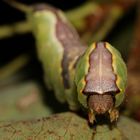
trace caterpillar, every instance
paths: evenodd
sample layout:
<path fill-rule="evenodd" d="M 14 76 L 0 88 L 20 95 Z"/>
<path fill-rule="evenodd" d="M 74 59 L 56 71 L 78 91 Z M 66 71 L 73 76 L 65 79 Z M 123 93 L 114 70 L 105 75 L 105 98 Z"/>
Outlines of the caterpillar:
<path fill-rule="evenodd" d="M 117 50 L 110 44 L 106 42 L 95 42 L 88 46 L 81 43 L 80 38 L 73 26 L 69 22 L 62 11 L 58 9 L 48 5 L 44 4 L 39 4 L 28 7 L 25 6 L 16 2 L 12 2 L 11 4 L 20 9 L 26 12 L 28 20 L 32 28 L 32 31 L 36 41 L 36 46 L 39 60 L 42 64 L 44 71 L 46 84 L 48 88 L 53 90 L 55 94 L 57 99 L 61 102 L 67 102 L 71 110 L 77 110 L 81 106 L 86 109 L 90 123 L 94 123 L 96 118 L 96 114 L 109 114 L 111 122 L 115 121 L 119 118 L 119 113 L 118 108 L 123 101 L 125 97 L 125 91 L 127 79 L 127 71 L 126 66 L 118 50 Z"/>

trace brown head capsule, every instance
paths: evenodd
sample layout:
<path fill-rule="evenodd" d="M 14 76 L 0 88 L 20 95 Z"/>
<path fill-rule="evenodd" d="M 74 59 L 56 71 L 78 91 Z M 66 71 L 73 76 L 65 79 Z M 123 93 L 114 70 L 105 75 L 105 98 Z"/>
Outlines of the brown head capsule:
<path fill-rule="evenodd" d="M 88 99 L 88 105 L 90 109 L 91 109 L 98 114 L 103 114 L 107 112 L 112 108 L 113 108 L 114 103 L 112 95 L 108 94 L 102 94 L 104 95 L 96 94 L 92 94 L 94 95 L 90 95 Z"/>

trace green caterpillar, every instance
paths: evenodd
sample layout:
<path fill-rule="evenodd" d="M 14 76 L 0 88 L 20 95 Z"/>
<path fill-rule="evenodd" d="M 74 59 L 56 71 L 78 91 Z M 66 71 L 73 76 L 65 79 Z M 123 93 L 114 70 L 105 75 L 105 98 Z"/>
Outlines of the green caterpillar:
<path fill-rule="evenodd" d="M 88 47 L 80 42 L 80 38 L 75 30 L 65 17 L 62 11 L 53 7 L 43 4 L 39 4 L 28 8 L 23 6 L 18 3 L 13 2 L 12 4 L 20 9 L 24 9 L 26 11 L 28 20 L 31 25 L 34 36 L 36 40 L 36 44 L 37 48 L 38 56 L 43 66 L 44 71 L 45 75 L 45 80 L 48 88 L 54 90 L 56 97 L 60 102 L 68 102 L 70 110 L 75 110 L 79 108 L 80 105 L 86 109 L 88 113 L 90 123 L 94 123 L 96 113 L 97 114 L 104 114 L 109 113 L 110 117 L 110 121 L 116 121 L 119 115 L 117 109 L 119 105 L 123 102 L 125 96 L 124 92 L 125 92 L 127 77 L 127 71 L 126 66 L 119 52 L 108 43 L 106 42 L 97 42 Z"/>
<path fill-rule="evenodd" d="M 76 96 L 76 89 L 74 81 L 75 70 L 75 66 L 78 58 L 84 51 L 87 48 L 81 44 L 80 41 L 79 37 L 76 32 L 75 30 L 68 22 L 61 11 L 45 5 L 37 5 L 34 10 L 33 14 L 28 17 L 30 21 L 32 24 L 34 35 L 36 39 L 38 56 L 43 65 L 43 67 L 45 74 L 45 78 L 47 85 L 49 88 L 54 90 L 56 97 L 60 102 L 64 102 L 67 101 L 71 109 L 74 110 L 78 108 L 78 104 Z"/>

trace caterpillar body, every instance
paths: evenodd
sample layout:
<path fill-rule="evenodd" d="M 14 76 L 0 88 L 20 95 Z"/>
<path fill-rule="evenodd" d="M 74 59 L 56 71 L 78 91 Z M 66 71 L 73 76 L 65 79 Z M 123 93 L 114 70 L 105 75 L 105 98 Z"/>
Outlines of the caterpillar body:
<path fill-rule="evenodd" d="M 78 35 L 76 31 L 66 18 L 63 12 L 51 6 L 43 4 L 39 4 L 29 8 L 31 9 L 26 11 L 28 20 L 31 25 L 32 29 L 36 42 L 38 56 L 43 66 L 47 87 L 53 90 L 57 98 L 61 103 L 66 101 L 69 105 L 70 109 L 74 110 L 78 109 L 80 104 L 86 109 L 88 113 L 90 123 L 94 123 L 96 113 L 97 114 L 109 114 L 111 122 L 116 121 L 119 115 L 117 109 L 123 101 L 125 96 L 124 92 L 125 92 L 127 77 L 127 71 L 126 66 L 119 52 L 107 42 L 96 42 L 92 44 L 88 47 L 82 44 Z M 14 5 L 20 9 L 20 5 L 14 2 Z"/>
<path fill-rule="evenodd" d="M 36 41 L 37 50 L 39 58 L 43 65 L 43 67 L 45 74 L 45 79 L 48 87 L 54 90 L 56 97 L 60 102 L 64 102 L 67 101 L 69 105 L 69 106 L 72 110 L 76 110 L 78 107 L 78 102 L 76 96 L 76 87 L 74 82 L 75 68 L 77 60 L 81 54 L 85 51 L 86 47 L 80 41 L 80 39 L 74 28 L 72 27 L 63 14 L 60 10 L 55 9 L 52 7 L 45 5 L 38 5 L 34 7 L 34 11 L 32 15 L 29 15 L 28 19 L 29 19 L 32 24 L 32 30 L 34 34 Z"/>

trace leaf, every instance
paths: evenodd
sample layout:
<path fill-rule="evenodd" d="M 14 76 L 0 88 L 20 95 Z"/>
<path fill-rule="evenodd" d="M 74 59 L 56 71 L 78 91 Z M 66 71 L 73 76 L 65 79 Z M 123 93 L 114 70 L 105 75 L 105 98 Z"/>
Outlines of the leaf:
<path fill-rule="evenodd" d="M 86 139 L 90 140 L 92 137 L 92 131 L 88 126 L 87 121 L 71 113 L 63 113 L 65 114 L 54 115 L 51 117 L 38 120 L 22 122 L 8 123 L 1 122 L 0 125 L 0 138 L 3 139 L 10 139 L 12 140 L 20 138 L 21 139 L 30 139 L 30 140 L 34 139 L 45 140 L 43 139 L 50 140 L 71 140 L 69 139 L 78 140 L 86 140 Z"/>
<path fill-rule="evenodd" d="M 119 121 L 117 125 L 122 134 L 124 135 L 126 139 L 131 140 L 138 140 L 140 137 L 140 123 L 137 122 L 133 120 L 123 116 L 121 116 Z"/>
<path fill-rule="evenodd" d="M 140 136 L 140 125 L 137 123 L 125 117 L 121 117 L 118 123 L 118 127 L 115 127 L 111 129 L 106 125 L 100 125 L 96 127 L 96 131 L 92 128 L 90 128 L 86 120 L 73 113 L 68 112 L 66 113 L 56 114 L 49 117 L 36 120 L 28 121 L 8 122 L 0 122 L 0 138 L 8 140 L 8 139 L 13 140 L 19 139 L 24 140 L 35 140 L 33 139 L 43 140 L 93 140 L 138 140 Z"/>
<path fill-rule="evenodd" d="M 42 93 L 41 89 L 37 83 L 29 81 L 27 82 L 26 80 L 26 83 L 17 84 L 13 86 L 13 84 L 11 87 L 1 88 L 0 93 L 0 121 L 15 120 L 22 120 L 36 118 L 49 115 L 53 112 L 52 111 L 49 107 L 44 105 L 42 101 L 41 95 Z"/>

